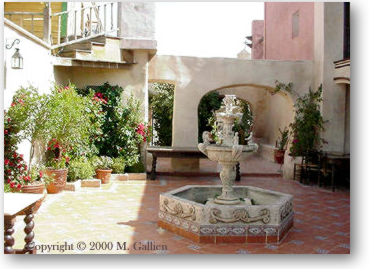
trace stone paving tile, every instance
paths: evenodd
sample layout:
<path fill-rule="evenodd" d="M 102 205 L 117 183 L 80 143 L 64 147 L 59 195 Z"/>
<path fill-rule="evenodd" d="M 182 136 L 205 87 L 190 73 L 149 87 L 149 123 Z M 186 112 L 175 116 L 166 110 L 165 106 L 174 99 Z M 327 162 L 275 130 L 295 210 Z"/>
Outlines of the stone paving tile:
<path fill-rule="evenodd" d="M 169 177 L 163 176 L 154 181 L 113 182 L 103 188 L 93 189 L 83 188 L 76 192 L 65 192 L 55 195 L 48 195 L 35 217 L 35 241 L 37 245 L 48 244 L 74 244 L 74 249 L 63 254 L 196 254 L 323 254 L 327 253 L 342 254 L 350 254 L 350 225 L 349 192 L 332 192 L 312 186 L 305 186 L 298 183 L 280 178 L 257 178 L 243 177 L 237 185 L 250 185 L 287 193 L 294 194 L 295 224 L 281 244 L 199 244 L 158 227 L 158 214 L 159 194 L 189 184 L 219 184 L 219 180 L 214 177 Z M 16 240 L 15 248 L 23 247 L 23 230 L 22 217 L 18 217 L 14 236 Z M 114 249 L 89 249 L 90 243 L 101 242 L 113 243 Z M 143 245 L 148 242 L 166 246 L 167 250 L 156 247 L 148 250 L 134 249 L 134 245 Z M 77 248 L 78 242 L 84 242 L 88 248 L 81 250 Z M 121 245 L 124 241 L 128 250 L 117 249 L 117 241 Z M 62 252 L 56 250 L 43 253 L 52 254 L 57 254 Z"/>

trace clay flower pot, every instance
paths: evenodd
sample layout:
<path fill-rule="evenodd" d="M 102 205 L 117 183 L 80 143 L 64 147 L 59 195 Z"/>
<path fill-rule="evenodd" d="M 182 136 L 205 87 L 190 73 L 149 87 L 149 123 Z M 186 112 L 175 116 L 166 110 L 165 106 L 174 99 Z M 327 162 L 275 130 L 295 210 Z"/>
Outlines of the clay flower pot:
<path fill-rule="evenodd" d="M 96 178 L 101 180 L 102 185 L 103 184 L 106 184 L 110 182 L 111 172 L 112 174 L 112 169 L 96 169 Z"/>
<path fill-rule="evenodd" d="M 284 160 L 285 150 L 281 150 L 277 149 L 274 152 L 274 161 L 279 164 L 283 164 L 284 162 Z"/>
<path fill-rule="evenodd" d="M 40 181 L 37 181 L 30 184 L 31 185 L 26 185 L 22 186 L 22 193 L 29 193 L 38 194 L 42 194 L 44 193 L 45 185 L 44 183 Z"/>
<path fill-rule="evenodd" d="M 67 180 L 67 174 L 68 170 L 66 169 L 56 169 L 46 168 L 45 172 L 47 176 L 52 178 L 53 179 L 50 183 L 46 185 L 47 193 L 50 194 L 54 194 L 59 193 L 63 190 L 64 190 Z"/>

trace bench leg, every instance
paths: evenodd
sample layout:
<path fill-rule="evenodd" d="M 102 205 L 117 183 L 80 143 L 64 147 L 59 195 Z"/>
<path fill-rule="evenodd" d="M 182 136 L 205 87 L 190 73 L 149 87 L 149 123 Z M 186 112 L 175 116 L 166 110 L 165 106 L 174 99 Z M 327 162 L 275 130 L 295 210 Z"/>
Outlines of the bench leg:
<path fill-rule="evenodd" d="M 152 158 L 152 168 L 150 178 L 151 180 L 155 180 L 156 178 L 156 170 L 157 162 L 157 158 L 153 153 Z"/>
<path fill-rule="evenodd" d="M 236 165 L 236 176 L 235 181 L 240 181 L 241 177 L 240 172 L 240 165 L 239 161 Z"/>
<path fill-rule="evenodd" d="M 34 238 L 34 231 L 33 233 L 34 226 L 34 222 L 33 220 L 34 216 L 32 213 L 32 211 L 29 211 L 26 215 L 24 219 L 25 225 L 24 231 L 26 235 L 25 239 L 24 253 L 31 254 L 35 254 L 35 244 L 33 240 Z"/>
<path fill-rule="evenodd" d="M 12 235 L 14 233 L 14 229 L 13 227 L 15 222 L 15 218 L 10 218 L 12 217 L 5 216 L 4 219 L 4 254 L 15 254 L 15 249 L 14 251 L 13 246 L 15 241 Z"/>

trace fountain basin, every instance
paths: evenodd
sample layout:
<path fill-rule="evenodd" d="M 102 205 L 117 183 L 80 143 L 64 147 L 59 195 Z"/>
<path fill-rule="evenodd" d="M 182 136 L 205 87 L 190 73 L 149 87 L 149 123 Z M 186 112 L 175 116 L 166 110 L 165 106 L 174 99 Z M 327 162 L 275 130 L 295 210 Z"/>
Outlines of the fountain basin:
<path fill-rule="evenodd" d="M 242 186 L 234 187 L 234 192 L 240 199 L 242 203 L 235 205 L 223 205 L 214 203 L 214 198 L 221 193 L 222 186 L 218 185 L 189 185 L 164 193 L 160 194 L 159 221 L 159 226 L 200 243 L 230 243 L 234 242 L 247 243 L 279 243 L 284 237 L 293 224 L 293 204 L 291 195 L 250 186 Z"/>
<path fill-rule="evenodd" d="M 253 144 L 252 146 L 246 145 L 242 146 L 243 150 L 242 150 L 240 155 L 239 158 L 234 159 L 232 151 L 232 146 L 230 147 L 213 144 L 206 146 L 206 153 L 209 159 L 213 161 L 220 162 L 237 162 L 244 161 L 251 157 L 257 150 L 258 146 L 257 144 Z"/>

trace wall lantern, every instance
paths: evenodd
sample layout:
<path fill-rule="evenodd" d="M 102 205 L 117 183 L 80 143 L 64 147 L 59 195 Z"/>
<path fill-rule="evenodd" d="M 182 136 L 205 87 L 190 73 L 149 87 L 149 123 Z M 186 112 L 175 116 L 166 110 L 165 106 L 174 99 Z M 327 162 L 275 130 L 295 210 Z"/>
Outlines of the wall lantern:
<path fill-rule="evenodd" d="M 15 53 L 12 55 L 11 60 L 11 68 L 14 69 L 23 69 L 23 58 L 20 53 L 19 50 L 19 48 L 15 48 Z M 11 44 L 7 44 L 6 47 L 6 49 L 11 49 L 15 44 L 19 44 L 20 42 L 20 40 L 19 39 L 15 39 Z"/>
<path fill-rule="evenodd" d="M 19 48 L 14 49 L 16 50 L 11 59 L 11 68 L 16 69 L 23 69 L 23 58 L 20 53 L 19 50 Z"/>

